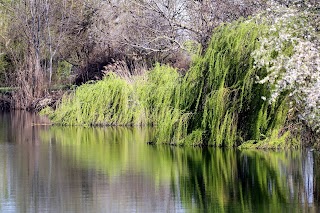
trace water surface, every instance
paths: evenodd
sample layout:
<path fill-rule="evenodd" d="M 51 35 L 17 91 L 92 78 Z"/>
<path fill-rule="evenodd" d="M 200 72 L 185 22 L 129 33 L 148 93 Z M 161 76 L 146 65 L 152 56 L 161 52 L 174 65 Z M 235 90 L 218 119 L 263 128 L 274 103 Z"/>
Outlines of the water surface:
<path fill-rule="evenodd" d="M 318 153 L 306 150 L 298 151 L 264 151 L 209 148 L 205 149 L 185 147 L 153 146 L 145 144 L 150 138 L 150 130 L 140 128 L 93 128 L 45 126 L 46 120 L 35 115 L 19 111 L 10 113 L 0 113 L 0 212 L 315 212 L 319 212 L 320 176 L 320 158 Z"/>

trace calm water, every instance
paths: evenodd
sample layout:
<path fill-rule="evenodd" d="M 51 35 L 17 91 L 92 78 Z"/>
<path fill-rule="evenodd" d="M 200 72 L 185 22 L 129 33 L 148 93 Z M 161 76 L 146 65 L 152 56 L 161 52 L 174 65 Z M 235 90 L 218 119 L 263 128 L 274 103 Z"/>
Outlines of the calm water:
<path fill-rule="evenodd" d="M 69 128 L 37 125 L 46 121 L 34 115 L 22 112 L 0 113 L 0 212 L 275 212 L 319 212 L 320 194 L 320 157 L 317 152 L 297 151 L 276 152 L 272 151 L 249 151 L 189 148 L 175 148 L 167 146 L 150 146 L 146 144 L 150 135 L 146 129 L 109 128 Z"/>

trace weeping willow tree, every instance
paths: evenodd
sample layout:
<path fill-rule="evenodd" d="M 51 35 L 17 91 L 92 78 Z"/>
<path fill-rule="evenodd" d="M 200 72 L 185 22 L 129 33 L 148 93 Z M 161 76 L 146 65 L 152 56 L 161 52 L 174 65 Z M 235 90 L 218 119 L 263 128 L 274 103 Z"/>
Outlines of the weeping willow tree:
<path fill-rule="evenodd" d="M 245 141 L 253 141 L 258 142 L 268 136 L 278 136 L 279 130 L 284 126 L 288 109 L 286 105 L 286 96 L 280 96 L 277 102 L 270 105 L 261 98 L 271 96 L 267 85 L 257 84 L 255 76 L 262 76 L 267 74 L 265 68 L 256 69 L 251 54 L 259 45 L 258 39 L 267 26 L 251 21 L 237 21 L 239 22 L 224 25 L 218 28 L 214 33 L 211 42 L 205 55 L 195 60 L 193 65 L 181 84 L 181 101 L 180 106 L 184 111 L 193 112 L 188 125 L 189 134 L 197 134 L 201 141 L 207 145 L 224 146 L 233 146 L 242 144 Z"/>
<path fill-rule="evenodd" d="M 319 15 L 309 11 L 302 11 L 296 8 L 289 8 L 272 4 L 272 9 L 247 20 L 241 20 L 220 26 L 214 31 L 211 41 L 204 55 L 196 59 L 180 85 L 179 108 L 188 119 L 181 119 L 187 122 L 176 124 L 175 132 L 174 143 L 201 144 L 219 146 L 233 146 L 270 148 L 287 147 L 296 147 L 300 145 L 302 134 L 308 127 L 317 132 L 319 124 L 319 96 L 314 92 L 319 90 L 320 80 L 320 63 L 319 44 L 320 36 L 317 30 Z"/>

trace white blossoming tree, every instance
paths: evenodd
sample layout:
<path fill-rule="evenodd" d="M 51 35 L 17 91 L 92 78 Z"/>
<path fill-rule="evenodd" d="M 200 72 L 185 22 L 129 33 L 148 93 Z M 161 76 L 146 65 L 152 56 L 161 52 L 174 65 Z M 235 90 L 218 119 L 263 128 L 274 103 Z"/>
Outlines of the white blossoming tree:
<path fill-rule="evenodd" d="M 267 76 L 257 76 L 257 82 L 261 84 L 268 84 L 271 91 L 271 98 L 262 97 L 263 100 L 269 101 L 270 104 L 276 101 L 283 94 L 288 94 L 290 101 L 290 110 L 296 112 L 300 119 L 305 121 L 307 125 L 317 132 L 320 132 L 320 44 L 320 37 L 315 26 L 319 20 L 319 16 L 307 10 L 302 11 L 296 8 L 287 8 L 273 3 L 266 14 L 262 14 L 255 20 L 271 26 L 263 35 L 259 41 L 260 47 L 252 53 L 255 63 L 256 68 L 265 68 L 267 72 Z"/>

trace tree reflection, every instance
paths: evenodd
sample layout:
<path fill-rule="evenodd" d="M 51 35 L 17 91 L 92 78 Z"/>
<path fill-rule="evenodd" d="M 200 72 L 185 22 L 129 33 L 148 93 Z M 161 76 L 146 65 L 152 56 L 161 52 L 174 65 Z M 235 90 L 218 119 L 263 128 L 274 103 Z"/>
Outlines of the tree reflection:
<path fill-rule="evenodd" d="M 92 167 L 112 176 L 116 175 L 127 168 L 140 174 L 145 174 L 158 185 L 170 182 L 171 190 L 174 195 L 183 205 L 185 209 L 197 211 L 213 210 L 221 212 L 239 210 L 244 212 L 259 211 L 275 211 L 303 209 L 316 211 L 313 204 L 313 152 L 295 151 L 287 151 L 283 152 L 256 150 L 211 149 L 170 147 L 171 146 L 148 146 L 140 141 L 147 141 L 147 134 L 134 133 L 135 130 L 123 129 L 112 129 L 108 137 L 103 130 L 73 130 L 68 132 L 77 136 L 64 137 L 63 131 L 57 127 L 55 136 L 59 138 L 60 143 L 71 145 L 76 152 L 74 154 L 82 166 Z M 93 141 L 104 141 L 108 143 L 98 143 Z M 69 140 L 77 137 L 77 141 Z M 96 132 L 91 135 L 88 131 Z"/>
<path fill-rule="evenodd" d="M 0 211 L 13 210 L 23 212 L 69 211 L 76 212 L 129 212 L 133 211 L 146 212 L 190 211 L 229 212 L 263 212 L 298 211 L 317 212 L 320 201 L 319 173 L 320 155 L 309 150 L 297 151 L 280 151 L 246 150 L 180 147 L 162 146 L 151 146 L 146 144 L 152 132 L 147 129 L 135 128 L 116 128 L 46 127 L 32 125 L 38 118 L 23 114 L 9 115 L 1 114 L 0 139 Z"/>

